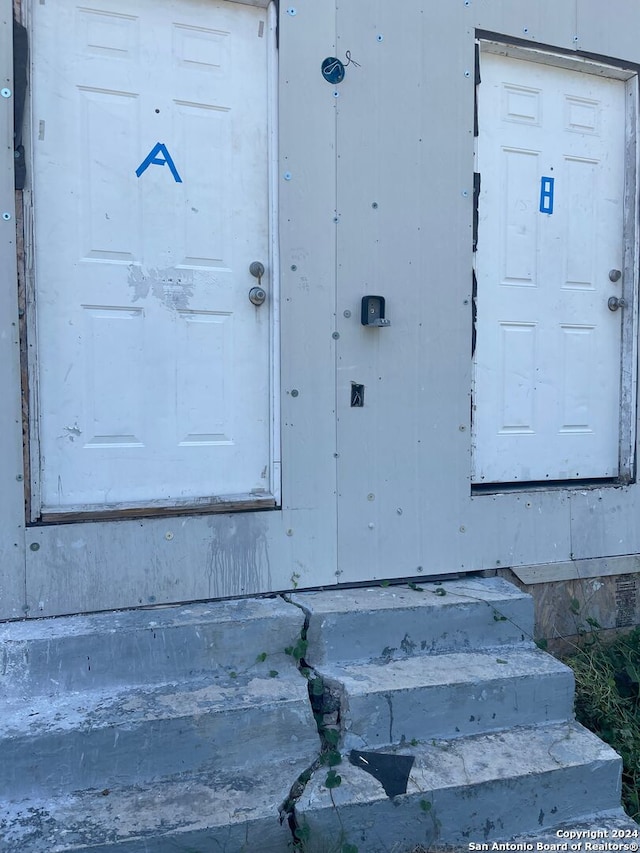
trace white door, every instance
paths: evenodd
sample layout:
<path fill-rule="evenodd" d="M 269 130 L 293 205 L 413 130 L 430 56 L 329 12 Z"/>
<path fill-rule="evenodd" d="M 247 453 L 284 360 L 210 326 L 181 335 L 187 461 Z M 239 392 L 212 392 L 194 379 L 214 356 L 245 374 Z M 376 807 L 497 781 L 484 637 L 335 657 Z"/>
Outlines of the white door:
<path fill-rule="evenodd" d="M 621 80 L 483 52 L 478 97 L 479 132 L 477 169 L 481 174 L 476 272 L 477 277 L 475 375 L 473 398 L 473 482 L 477 484 L 609 478 L 618 475 L 621 374 L 621 310 L 610 311 L 607 299 L 622 296 L 622 278 L 613 281 L 624 262 L 623 229 L 625 181 L 625 84 Z"/>
<path fill-rule="evenodd" d="M 84 2 L 33 2 L 32 53 L 35 261 L 38 366 L 39 486 L 42 513 L 236 502 L 273 503 L 272 391 L 273 283 L 270 273 L 268 68 L 271 32 L 266 9 L 220 0 L 88 0 Z M 247 293 L 260 283 L 268 294 L 261 307 L 250 303 Z M 248 271 L 254 260 L 267 270 L 261 282 Z"/>

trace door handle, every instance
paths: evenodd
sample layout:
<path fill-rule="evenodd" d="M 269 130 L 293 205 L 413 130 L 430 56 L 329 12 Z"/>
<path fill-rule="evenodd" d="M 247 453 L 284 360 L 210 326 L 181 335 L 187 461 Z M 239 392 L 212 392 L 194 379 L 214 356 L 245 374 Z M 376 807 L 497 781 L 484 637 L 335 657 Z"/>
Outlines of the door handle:
<path fill-rule="evenodd" d="M 621 308 L 626 307 L 626 300 L 623 298 L 619 298 L 615 296 L 611 296 L 608 300 L 607 304 L 610 311 L 614 312 Z"/>
<path fill-rule="evenodd" d="M 266 292 L 261 285 L 261 280 L 265 272 L 265 267 L 260 261 L 255 261 L 250 264 L 249 270 L 250 274 L 258 280 L 258 285 L 251 288 L 249 292 L 249 299 L 252 304 L 258 307 L 264 303 L 266 299 Z"/>

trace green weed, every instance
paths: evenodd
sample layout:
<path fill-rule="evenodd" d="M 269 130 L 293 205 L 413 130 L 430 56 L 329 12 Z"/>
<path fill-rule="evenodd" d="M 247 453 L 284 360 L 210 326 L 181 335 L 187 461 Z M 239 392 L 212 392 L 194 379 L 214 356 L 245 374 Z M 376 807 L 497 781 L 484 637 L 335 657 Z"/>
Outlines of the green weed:
<path fill-rule="evenodd" d="M 603 638 L 594 619 L 590 621 L 591 627 L 596 629 L 587 636 L 577 650 L 564 660 L 574 670 L 576 685 L 575 707 L 577 720 L 614 748 L 621 756 L 623 761 L 622 792 L 623 803 L 627 813 L 640 824 L 640 627 L 607 643 Z"/>

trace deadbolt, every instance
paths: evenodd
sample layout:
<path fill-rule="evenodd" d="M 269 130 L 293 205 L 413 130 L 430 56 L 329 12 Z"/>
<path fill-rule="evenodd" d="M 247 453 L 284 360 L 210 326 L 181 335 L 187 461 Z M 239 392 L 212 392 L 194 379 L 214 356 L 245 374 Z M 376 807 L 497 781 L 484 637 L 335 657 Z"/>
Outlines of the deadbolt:
<path fill-rule="evenodd" d="M 612 269 L 609 271 L 609 275 L 610 281 L 615 282 L 619 281 L 622 275 L 621 271 L 617 269 Z"/>
<path fill-rule="evenodd" d="M 624 308 L 626 306 L 626 302 L 623 298 L 619 298 L 615 296 L 611 296 L 608 300 L 607 304 L 610 311 L 615 312 L 620 308 Z"/>
<path fill-rule="evenodd" d="M 259 283 L 265 272 L 265 268 L 263 264 L 259 261 L 255 261 L 250 264 L 249 271 L 252 276 L 258 279 Z"/>

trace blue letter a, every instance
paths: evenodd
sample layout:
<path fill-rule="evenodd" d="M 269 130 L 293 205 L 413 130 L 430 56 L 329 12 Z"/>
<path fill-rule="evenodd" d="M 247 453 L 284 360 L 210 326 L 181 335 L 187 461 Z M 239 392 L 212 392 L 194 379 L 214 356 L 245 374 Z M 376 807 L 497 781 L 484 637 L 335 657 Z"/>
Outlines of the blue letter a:
<path fill-rule="evenodd" d="M 176 182 L 181 183 L 182 180 L 168 151 L 164 144 L 158 142 L 136 170 L 136 174 L 139 178 L 151 164 L 158 165 L 168 165 Z"/>

